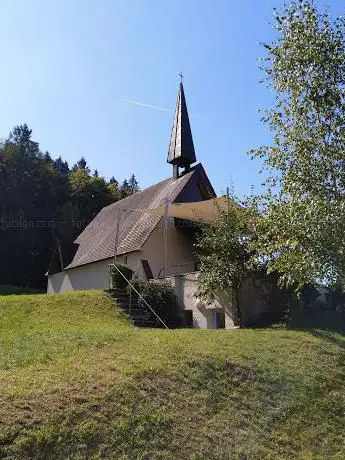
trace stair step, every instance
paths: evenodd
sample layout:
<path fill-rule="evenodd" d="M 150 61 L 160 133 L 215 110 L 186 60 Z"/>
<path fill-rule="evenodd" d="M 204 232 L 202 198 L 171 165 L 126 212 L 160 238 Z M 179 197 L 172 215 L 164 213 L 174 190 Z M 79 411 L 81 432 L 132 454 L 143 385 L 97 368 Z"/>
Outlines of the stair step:
<path fill-rule="evenodd" d="M 142 308 L 141 307 L 137 305 L 133 305 L 123 304 L 124 305 L 120 305 L 122 309 L 126 311 L 127 313 L 131 311 L 131 312 L 135 312 L 137 311 L 141 313 L 150 314 L 151 314 L 151 312 Z"/>
<path fill-rule="evenodd" d="M 125 312 L 129 319 L 132 324 L 138 327 L 149 327 L 153 328 L 159 326 L 156 318 L 147 306 L 138 300 L 138 296 L 132 294 L 132 298 L 127 291 L 123 291 L 115 289 L 109 289 L 107 291 L 113 300 L 117 307 L 121 308 Z"/>
<path fill-rule="evenodd" d="M 133 323 L 135 326 L 142 327 L 152 327 L 156 326 L 156 322 L 154 321 L 133 321 Z"/>
<path fill-rule="evenodd" d="M 138 315 L 140 316 L 151 317 L 151 315 L 147 314 L 147 313 L 140 310 L 127 310 L 126 313 L 132 316 Z"/>
<path fill-rule="evenodd" d="M 141 315 L 138 314 L 134 315 L 130 315 L 131 319 L 142 319 L 146 320 L 146 319 L 151 321 L 152 318 L 152 320 L 154 319 L 147 315 Z"/>

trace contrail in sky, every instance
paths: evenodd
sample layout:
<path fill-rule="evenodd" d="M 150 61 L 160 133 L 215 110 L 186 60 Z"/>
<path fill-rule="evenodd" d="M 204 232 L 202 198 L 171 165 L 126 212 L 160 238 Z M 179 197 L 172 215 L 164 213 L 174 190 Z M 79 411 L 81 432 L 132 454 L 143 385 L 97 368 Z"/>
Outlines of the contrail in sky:
<path fill-rule="evenodd" d="M 162 111 L 168 112 L 172 113 L 173 111 L 174 110 L 170 109 L 153 105 L 144 103 L 137 101 L 129 99 L 120 99 L 120 102 L 125 103 L 127 103 L 139 106 L 157 110 Z M 193 116 L 192 114 L 191 118 L 203 120 L 207 120 L 207 118 L 200 116 Z"/>
<path fill-rule="evenodd" d="M 120 102 L 133 104 L 136 105 L 144 107 L 158 110 L 163 111 L 169 112 L 173 112 L 173 110 L 161 107 L 140 102 L 128 99 L 121 99 Z"/>

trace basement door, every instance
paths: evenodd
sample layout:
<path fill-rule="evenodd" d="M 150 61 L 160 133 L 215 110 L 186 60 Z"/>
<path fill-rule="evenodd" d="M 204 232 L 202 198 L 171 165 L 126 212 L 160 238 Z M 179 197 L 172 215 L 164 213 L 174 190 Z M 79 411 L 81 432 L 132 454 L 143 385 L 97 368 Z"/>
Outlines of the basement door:
<path fill-rule="evenodd" d="M 214 311 L 213 314 L 213 328 L 216 329 L 225 329 L 225 312 L 223 311 Z"/>

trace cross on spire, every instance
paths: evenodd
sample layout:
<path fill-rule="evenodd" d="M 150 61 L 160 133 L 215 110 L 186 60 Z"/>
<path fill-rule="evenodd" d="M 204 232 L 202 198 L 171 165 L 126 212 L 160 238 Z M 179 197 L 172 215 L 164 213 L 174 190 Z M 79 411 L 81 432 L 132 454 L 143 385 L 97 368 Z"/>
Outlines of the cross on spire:
<path fill-rule="evenodd" d="M 182 71 L 178 74 L 180 77 L 180 83 L 184 82 L 183 81 L 184 76 L 182 72 Z"/>

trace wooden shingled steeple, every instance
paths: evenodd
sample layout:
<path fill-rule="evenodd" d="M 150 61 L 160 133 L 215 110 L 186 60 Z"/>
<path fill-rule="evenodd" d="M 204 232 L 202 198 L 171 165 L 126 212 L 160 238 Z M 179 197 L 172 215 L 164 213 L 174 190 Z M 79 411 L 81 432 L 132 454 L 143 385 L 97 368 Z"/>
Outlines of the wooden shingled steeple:
<path fill-rule="evenodd" d="M 174 119 L 169 148 L 167 162 L 173 165 L 173 177 L 175 178 L 179 177 L 179 167 L 184 167 L 186 172 L 190 170 L 190 165 L 197 161 L 196 159 L 192 134 L 189 119 L 181 74 L 181 82 L 180 82 L 178 95 Z"/>

